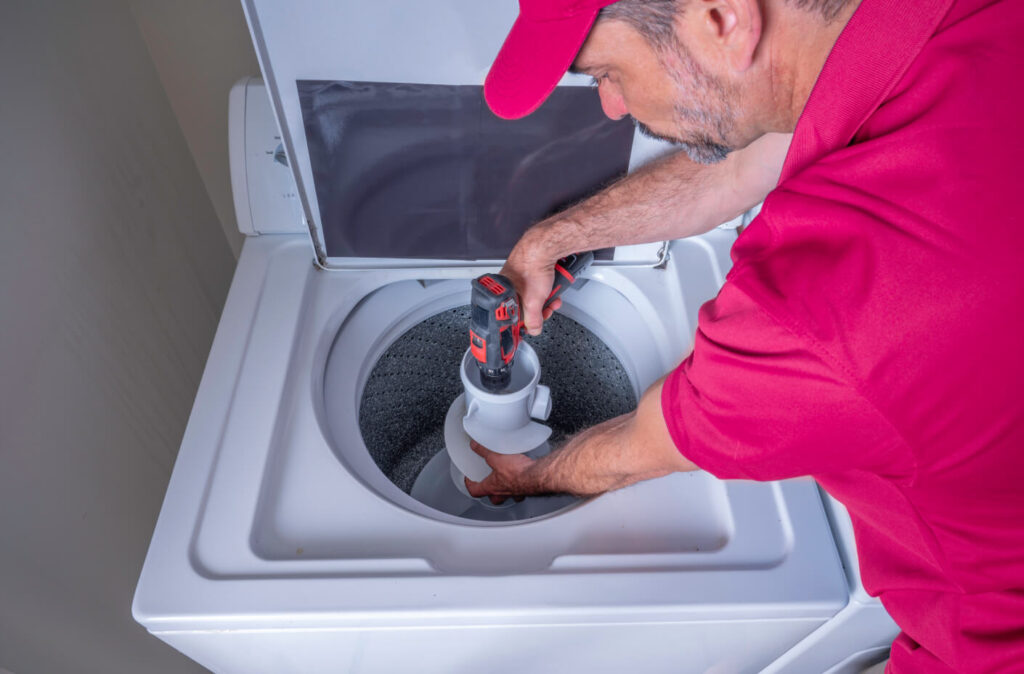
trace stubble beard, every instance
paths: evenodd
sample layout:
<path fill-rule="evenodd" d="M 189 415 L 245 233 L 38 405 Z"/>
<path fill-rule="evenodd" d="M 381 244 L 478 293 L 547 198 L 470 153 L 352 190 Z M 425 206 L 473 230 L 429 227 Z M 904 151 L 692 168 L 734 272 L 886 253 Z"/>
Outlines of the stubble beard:
<path fill-rule="evenodd" d="M 637 120 L 636 125 L 643 134 L 656 139 L 666 141 L 680 148 L 695 162 L 703 164 L 713 164 L 724 160 L 733 149 L 726 139 L 735 127 L 736 111 L 733 102 L 735 96 L 722 81 L 706 72 L 685 48 L 677 43 L 673 54 L 662 54 L 659 59 L 674 83 L 676 98 L 674 110 L 675 135 L 658 134 Z"/>

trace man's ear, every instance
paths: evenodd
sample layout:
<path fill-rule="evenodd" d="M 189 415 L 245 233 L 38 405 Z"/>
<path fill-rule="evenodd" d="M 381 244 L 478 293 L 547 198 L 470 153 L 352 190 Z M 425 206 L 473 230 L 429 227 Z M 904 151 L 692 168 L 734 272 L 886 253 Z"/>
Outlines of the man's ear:
<path fill-rule="evenodd" d="M 762 10 L 758 0 L 696 0 L 683 13 L 694 11 L 699 36 L 708 48 L 712 49 L 724 63 L 736 72 L 744 72 L 752 65 L 762 32 Z"/>

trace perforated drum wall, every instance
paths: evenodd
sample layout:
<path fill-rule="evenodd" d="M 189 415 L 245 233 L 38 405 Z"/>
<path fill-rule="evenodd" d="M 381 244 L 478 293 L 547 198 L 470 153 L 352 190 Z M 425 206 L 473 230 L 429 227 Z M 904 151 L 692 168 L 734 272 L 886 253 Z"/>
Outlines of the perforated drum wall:
<path fill-rule="evenodd" d="M 452 402 L 462 391 L 458 367 L 467 347 L 468 305 L 436 314 L 407 331 L 388 348 L 372 369 L 362 394 L 359 413 L 359 425 L 365 444 L 378 467 L 398 487 L 409 493 L 418 474 L 432 457 L 444 447 L 443 428 L 445 415 Z M 552 444 L 557 447 L 567 436 L 600 422 L 633 410 L 636 405 L 636 394 L 622 365 L 609 348 L 591 332 L 572 319 L 556 314 L 545 324 L 542 336 L 527 338 L 540 357 L 542 371 L 541 382 L 551 388 L 553 407 L 547 423 L 553 428 Z"/>

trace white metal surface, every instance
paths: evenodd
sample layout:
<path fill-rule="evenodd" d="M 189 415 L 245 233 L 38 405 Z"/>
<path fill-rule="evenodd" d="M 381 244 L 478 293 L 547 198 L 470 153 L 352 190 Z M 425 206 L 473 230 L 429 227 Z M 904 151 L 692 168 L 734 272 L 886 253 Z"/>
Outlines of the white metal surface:
<path fill-rule="evenodd" d="M 850 594 L 849 602 L 839 613 L 795 646 L 764 670 L 762 674 L 778 674 L 788 672 L 822 672 L 826 674 L 859 674 L 870 665 L 882 661 L 887 657 L 891 643 L 900 630 L 877 599 L 868 595 L 862 585 L 852 523 L 844 506 L 822 490 L 821 493 L 843 565 Z"/>
<path fill-rule="evenodd" d="M 755 671 L 825 622 L 848 602 L 846 586 L 817 491 L 809 480 L 777 484 L 721 483 L 702 473 L 672 476 L 612 493 L 541 521 L 502 527 L 472 526 L 423 517 L 364 481 L 369 472 L 351 468 L 365 453 L 354 427 L 348 435 L 347 464 L 338 459 L 316 414 L 326 352 L 345 320 L 370 292 L 402 281 L 397 272 L 351 274 L 316 272 L 303 237 L 263 236 L 247 240 L 136 595 L 134 614 L 150 631 L 221 671 L 281 671 L 265 664 L 286 657 L 302 664 L 288 671 L 324 671 L 327 656 L 342 657 L 340 632 L 357 631 L 349 657 L 386 634 L 392 648 L 351 671 L 382 671 L 401 652 L 421 665 L 420 671 L 459 671 L 446 668 L 462 625 L 493 629 L 506 657 L 545 638 L 536 627 L 556 625 L 580 639 L 619 639 L 610 633 L 666 637 L 688 656 L 646 660 L 650 671 L 680 671 L 680 663 L 735 664 L 735 671 Z M 617 271 L 605 281 L 634 303 L 657 334 L 671 334 L 653 307 L 700 302 L 677 277 L 710 273 L 715 261 L 704 251 L 704 264 L 681 269 Z M 560 646 L 584 664 L 592 655 L 583 642 L 567 636 Z M 262 630 L 256 651 L 239 652 L 246 630 Z M 478 270 L 448 270 L 443 276 L 468 279 Z M 682 357 L 660 338 L 655 340 L 669 359 Z M 428 648 L 420 643 L 423 628 L 437 631 Z M 706 242 L 677 242 L 676 248 L 700 250 Z M 298 644 L 319 640 L 319 647 L 300 652 Z M 607 662 L 626 666 L 626 651 Z M 445 284 L 413 284 L 426 291 Z M 662 311 L 669 321 L 686 320 Z"/>

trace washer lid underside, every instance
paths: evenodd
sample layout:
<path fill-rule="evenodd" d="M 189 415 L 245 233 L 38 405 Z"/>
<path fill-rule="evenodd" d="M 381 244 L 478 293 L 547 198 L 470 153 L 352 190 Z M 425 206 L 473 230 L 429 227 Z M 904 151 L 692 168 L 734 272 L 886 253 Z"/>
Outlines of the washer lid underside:
<path fill-rule="evenodd" d="M 329 269 L 465 265 L 467 260 L 503 260 L 525 227 L 548 214 L 591 194 L 628 171 L 672 149 L 670 144 L 640 137 L 629 120 L 608 121 L 588 76 L 568 74 L 545 105 L 527 118 L 513 121 L 499 119 L 491 113 L 482 96 L 482 80 L 515 17 L 516 2 L 478 2 L 474 0 L 437 0 L 429 4 L 389 0 L 360 3 L 278 2 L 274 0 L 244 0 L 250 30 L 320 266 Z M 659 243 L 630 250 L 623 258 L 632 263 L 656 264 L 662 261 Z"/>
<path fill-rule="evenodd" d="M 578 201 L 627 172 L 634 132 L 628 120 L 610 121 L 603 114 L 594 91 L 579 86 L 556 89 L 545 106 L 527 118 L 512 122 L 497 118 L 486 108 L 480 86 L 301 80 L 297 84 L 313 178 L 326 255 L 331 258 L 407 258 L 445 260 L 504 259 L 527 227 Z"/>

